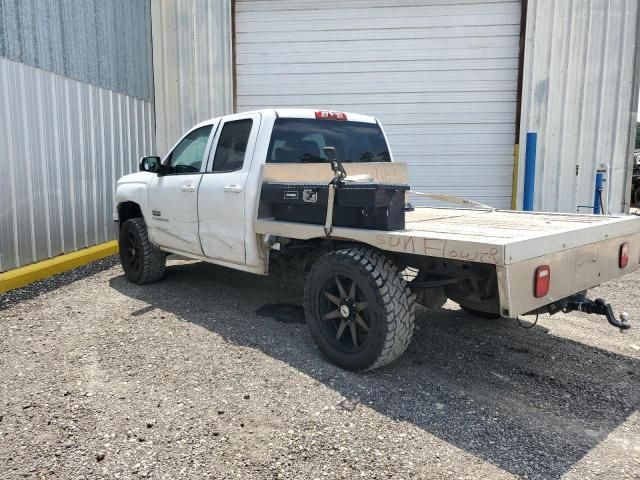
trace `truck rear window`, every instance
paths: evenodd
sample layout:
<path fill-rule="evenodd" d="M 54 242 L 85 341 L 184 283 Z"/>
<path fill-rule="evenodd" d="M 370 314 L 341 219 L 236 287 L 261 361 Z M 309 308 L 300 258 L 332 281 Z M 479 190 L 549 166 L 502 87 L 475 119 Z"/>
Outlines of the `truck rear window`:
<path fill-rule="evenodd" d="M 328 161 L 322 148 L 327 147 L 335 147 L 337 159 L 343 162 L 389 162 L 390 158 L 388 147 L 380 127 L 376 124 L 357 122 L 316 119 L 278 118 L 275 122 L 267 157 L 267 163 L 316 163 Z"/>

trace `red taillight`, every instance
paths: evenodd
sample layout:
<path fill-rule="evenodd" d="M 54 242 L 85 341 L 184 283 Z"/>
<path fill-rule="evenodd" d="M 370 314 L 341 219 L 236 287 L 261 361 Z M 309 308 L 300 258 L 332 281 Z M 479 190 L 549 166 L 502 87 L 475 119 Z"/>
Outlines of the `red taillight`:
<path fill-rule="evenodd" d="M 327 111 L 316 111 L 315 114 L 316 119 L 324 119 L 335 120 L 346 121 L 347 117 L 345 113 L 341 112 Z"/>
<path fill-rule="evenodd" d="M 629 245 L 628 243 L 624 243 L 620 246 L 619 259 L 619 268 L 623 269 L 624 268 L 628 265 L 629 259 Z"/>
<path fill-rule="evenodd" d="M 546 296 L 549 290 L 550 284 L 550 267 L 547 265 L 543 265 L 536 268 L 535 275 L 534 294 L 536 298 L 540 298 Z"/>

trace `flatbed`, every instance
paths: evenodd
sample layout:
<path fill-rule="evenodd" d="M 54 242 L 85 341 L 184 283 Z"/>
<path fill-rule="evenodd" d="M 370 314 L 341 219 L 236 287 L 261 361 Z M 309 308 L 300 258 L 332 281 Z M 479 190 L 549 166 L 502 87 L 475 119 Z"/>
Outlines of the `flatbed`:
<path fill-rule="evenodd" d="M 417 207 L 413 212 L 407 212 L 407 225 L 404 231 L 376 231 L 335 226 L 331 234 L 334 239 L 364 243 L 385 251 L 495 265 L 497 269 L 501 314 L 512 318 L 572 294 L 576 289 L 585 290 L 621 275 L 617 269 L 607 268 L 607 264 L 616 262 L 608 252 L 618 252 L 613 244 L 627 243 L 631 245 L 630 258 L 640 259 L 640 218 L 633 216 L 596 216 L 592 215 L 536 213 L 498 210 L 494 211 L 454 208 Z M 256 220 L 254 227 L 256 233 L 305 240 L 324 236 L 323 226 L 263 219 Z M 530 276 L 532 262 L 549 264 L 554 274 L 554 281 L 548 297 L 537 299 L 528 294 L 532 283 Z M 625 273 L 630 273 L 638 268 L 638 262 L 630 262 Z M 571 275 L 571 279 L 561 280 L 564 275 Z"/>
<path fill-rule="evenodd" d="M 640 216 L 603 216 L 457 208 L 417 207 L 406 213 L 406 229 L 399 231 L 379 231 L 340 227 L 333 227 L 332 237 L 338 239 L 360 241 L 381 249 L 390 251 L 494 264 L 502 266 L 626 235 L 636 234 L 640 225 Z M 283 236 L 299 239 L 317 238 L 324 235 L 323 226 L 259 218 L 254 223 L 256 233 Z"/>

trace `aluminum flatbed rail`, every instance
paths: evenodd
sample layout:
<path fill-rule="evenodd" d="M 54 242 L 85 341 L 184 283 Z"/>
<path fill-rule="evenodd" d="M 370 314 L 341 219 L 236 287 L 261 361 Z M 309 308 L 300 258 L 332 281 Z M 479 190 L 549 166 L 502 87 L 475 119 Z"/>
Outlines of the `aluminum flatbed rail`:
<path fill-rule="evenodd" d="M 505 265 L 557 253 L 610 239 L 640 233 L 640 217 L 624 216 L 600 216 L 580 214 L 570 214 L 453 208 L 417 207 L 414 211 L 406 213 L 406 229 L 401 231 L 379 231 L 340 227 L 333 227 L 332 238 L 362 242 L 387 251 L 461 260 L 499 265 Z M 256 233 L 299 239 L 324 238 L 323 226 L 265 219 L 257 219 L 253 225 Z"/>

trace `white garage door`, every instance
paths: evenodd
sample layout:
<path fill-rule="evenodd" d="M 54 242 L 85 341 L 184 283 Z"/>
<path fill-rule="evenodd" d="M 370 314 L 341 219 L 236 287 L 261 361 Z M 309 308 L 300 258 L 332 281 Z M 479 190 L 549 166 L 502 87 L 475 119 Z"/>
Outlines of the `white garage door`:
<path fill-rule="evenodd" d="M 384 123 L 396 161 L 408 163 L 412 188 L 431 193 L 448 193 L 506 208 L 510 207 L 516 111 L 516 96 L 519 43 L 520 1 L 458 0 L 453 6 L 449 0 L 324 0 L 235 0 L 236 41 L 237 111 L 269 107 L 292 106 L 348 111 L 374 115 Z"/>

